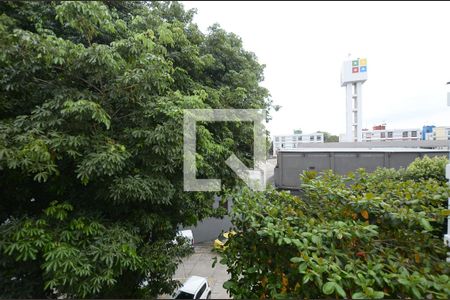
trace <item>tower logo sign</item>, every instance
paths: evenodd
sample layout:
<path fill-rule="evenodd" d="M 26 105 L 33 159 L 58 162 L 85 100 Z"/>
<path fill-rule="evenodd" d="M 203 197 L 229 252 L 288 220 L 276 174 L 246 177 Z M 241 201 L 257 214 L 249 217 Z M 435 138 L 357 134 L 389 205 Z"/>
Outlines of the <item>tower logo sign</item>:
<path fill-rule="evenodd" d="M 362 72 L 360 73 L 367 72 L 367 60 L 364 58 L 359 59 L 359 58 L 357 59 L 352 61 L 352 73 L 357 73 Z"/>

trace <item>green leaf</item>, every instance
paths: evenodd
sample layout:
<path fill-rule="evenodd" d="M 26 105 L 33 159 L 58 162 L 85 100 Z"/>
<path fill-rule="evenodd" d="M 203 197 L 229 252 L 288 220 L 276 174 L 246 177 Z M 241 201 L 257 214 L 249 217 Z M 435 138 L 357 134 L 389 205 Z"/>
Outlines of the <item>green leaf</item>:
<path fill-rule="evenodd" d="M 336 287 L 336 283 L 334 282 L 328 282 L 324 284 L 322 288 L 323 293 L 327 295 L 332 295 L 330 294 L 334 293 Z"/>
<path fill-rule="evenodd" d="M 427 219 L 421 218 L 420 221 L 420 223 L 425 230 L 431 231 L 433 229 L 428 220 Z"/>
<path fill-rule="evenodd" d="M 320 236 L 315 236 L 317 235 L 313 236 L 312 237 L 312 242 L 316 244 L 320 244 L 321 242 L 322 241 Z"/>
<path fill-rule="evenodd" d="M 336 283 L 335 286 L 336 292 L 343 298 L 347 298 L 347 296 L 344 290 L 340 285 Z"/>
<path fill-rule="evenodd" d="M 224 289 L 228 290 L 233 287 L 234 283 L 232 281 L 228 280 L 229 281 L 224 282 L 223 287 Z"/>
<path fill-rule="evenodd" d="M 352 299 L 367 299 L 367 296 L 362 292 L 357 292 L 352 294 Z"/>
<path fill-rule="evenodd" d="M 376 291 L 373 293 L 373 297 L 376 299 L 383 299 L 385 295 L 384 296 L 384 292 L 380 291 Z"/>
<path fill-rule="evenodd" d="M 304 262 L 300 264 L 298 269 L 299 271 L 299 273 L 305 273 L 306 269 L 307 271 L 308 264 L 305 262 Z"/>
<path fill-rule="evenodd" d="M 423 297 L 419 290 L 416 287 L 412 287 L 411 290 L 415 298 L 420 299 L 424 298 Z"/>
<path fill-rule="evenodd" d="M 304 259 L 300 257 L 294 257 L 289 260 L 293 263 L 299 263 L 303 261 L 304 261 Z"/>

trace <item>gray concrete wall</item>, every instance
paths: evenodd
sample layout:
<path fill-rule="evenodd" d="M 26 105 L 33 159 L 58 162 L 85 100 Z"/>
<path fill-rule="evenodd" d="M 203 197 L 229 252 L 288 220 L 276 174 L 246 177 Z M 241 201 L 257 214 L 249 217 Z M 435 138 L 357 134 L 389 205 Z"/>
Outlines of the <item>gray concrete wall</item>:
<path fill-rule="evenodd" d="M 194 239 L 194 244 L 205 242 L 212 241 L 216 239 L 222 231 L 223 232 L 228 231 L 232 228 L 232 224 L 229 216 L 226 215 L 222 218 L 207 218 L 197 223 L 197 225 L 183 228 L 184 229 L 191 229 L 193 233 Z M 216 196 L 213 206 L 214 208 L 218 208 L 220 204 L 221 198 Z M 232 202 L 230 199 L 227 203 L 227 212 L 231 212 Z"/>
<path fill-rule="evenodd" d="M 200 222 L 195 226 L 188 227 L 184 229 L 191 229 L 193 233 L 194 239 L 195 244 L 203 242 L 213 241 L 218 237 L 221 232 L 229 231 L 233 227 L 229 217 L 225 215 L 223 219 L 213 218 L 207 218 Z M 211 248 L 213 245 L 211 242 Z"/>
<path fill-rule="evenodd" d="M 416 151 L 409 149 L 402 152 L 397 149 L 396 151 L 383 150 L 375 151 L 373 150 L 365 152 L 360 149 L 353 149 L 336 151 L 315 149 L 310 152 L 306 149 L 301 149 L 303 150 L 298 152 L 292 151 L 282 151 L 278 153 L 278 158 L 274 176 L 275 180 L 275 185 L 277 188 L 290 189 L 299 189 L 300 185 L 300 181 L 299 177 L 302 172 L 308 170 L 322 171 L 330 169 L 339 174 L 345 174 L 360 168 L 365 168 L 368 172 L 372 172 L 378 167 L 397 168 L 406 167 L 418 157 L 423 157 L 425 154 L 431 157 L 436 156 L 448 156 L 448 151 L 442 150 L 432 150 L 418 149 Z"/>

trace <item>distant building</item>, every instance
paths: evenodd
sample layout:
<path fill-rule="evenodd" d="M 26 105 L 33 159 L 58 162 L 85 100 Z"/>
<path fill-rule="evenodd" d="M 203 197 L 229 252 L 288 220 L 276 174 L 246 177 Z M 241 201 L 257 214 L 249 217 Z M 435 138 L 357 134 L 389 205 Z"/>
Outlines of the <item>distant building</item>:
<path fill-rule="evenodd" d="M 436 126 L 432 125 L 424 125 L 422 129 L 422 140 L 432 140 L 433 130 Z"/>
<path fill-rule="evenodd" d="M 422 132 L 420 128 L 398 129 L 386 129 L 386 124 L 374 126 L 372 130 L 364 129 L 362 132 L 362 142 L 379 141 L 407 141 L 422 140 Z"/>
<path fill-rule="evenodd" d="M 439 127 L 434 127 L 432 128 L 432 132 L 426 134 L 426 140 L 450 140 L 450 126 L 437 126 Z"/>
<path fill-rule="evenodd" d="M 288 150 L 292 149 L 301 148 L 301 144 L 308 143 L 324 143 L 324 137 L 323 133 L 316 132 L 309 134 L 303 134 L 281 135 L 275 135 L 273 141 L 273 147 L 274 155 L 276 155 L 276 152 L 280 150 Z"/>
<path fill-rule="evenodd" d="M 377 125 L 373 126 L 373 130 L 385 130 L 386 128 L 386 124 L 384 123 L 380 125 Z"/>
<path fill-rule="evenodd" d="M 421 128 L 423 129 L 418 128 L 396 129 L 387 129 L 386 124 L 376 125 L 372 127 L 372 130 L 366 129 L 362 129 L 362 142 L 381 141 L 417 141 L 421 140 L 428 141 L 450 140 L 450 126 L 444 126 L 426 125 Z M 340 137 L 339 142 L 345 141 L 345 135 L 341 133 Z"/>

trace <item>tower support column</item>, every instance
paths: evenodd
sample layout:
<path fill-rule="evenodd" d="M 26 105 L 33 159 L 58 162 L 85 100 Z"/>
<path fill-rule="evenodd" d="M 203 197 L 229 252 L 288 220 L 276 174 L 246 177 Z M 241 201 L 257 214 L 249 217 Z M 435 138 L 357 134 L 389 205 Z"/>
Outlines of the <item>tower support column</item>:
<path fill-rule="evenodd" d="M 353 140 L 353 132 L 352 134 L 353 128 L 353 117 L 352 113 L 353 109 L 353 96 L 352 98 L 353 93 L 352 88 L 353 90 L 353 85 L 352 83 L 348 83 L 347 85 L 346 83 L 346 136 L 345 141 L 348 142 L 352 142 Z"/>
<path fill-rule="evenodd" d="M 356 141 L 358 142 L 362 142 L 362 83 L 357 81 L 356 86 L 356 107 L 355 112 L 356 118 L 355 122 L 357 127 L 356 128 L 356 134 L 357 136 Z"/>
<path fill-rule="evenodd" d="M 362 82 L 356 82 L 352 83 L 347 83 L 346 85 L 346 142 L 362 142 L 362 112 L 361 108 L 362 104 Z"/>

